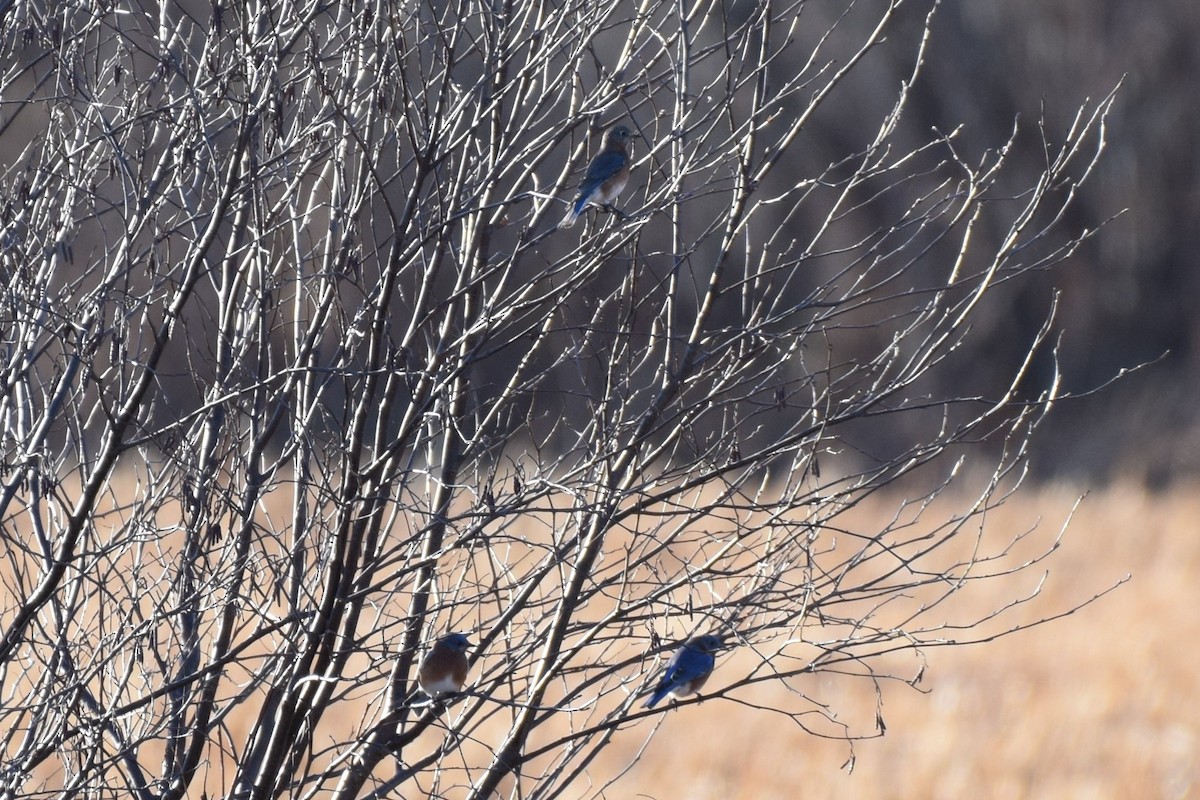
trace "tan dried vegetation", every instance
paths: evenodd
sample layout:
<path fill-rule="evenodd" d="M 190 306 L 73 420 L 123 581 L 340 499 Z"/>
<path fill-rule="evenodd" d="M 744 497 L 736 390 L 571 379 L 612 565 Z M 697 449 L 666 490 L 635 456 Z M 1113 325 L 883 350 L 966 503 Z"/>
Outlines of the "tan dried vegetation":
<path fill-rule="evenodd" d="M 1154 495 L 1126 483 L 1088 496 L 1078 507 L 1057 552 L 1037 569 L 974 585 L 954 596 L 944 611 L 947 620 L 967 622 L 984 617 L 1020 597 L 1037 596 L 963 636 L 980 639 L 1075 607 L 1131 574 L 1130 582 L 1075 614 L 1029 630 L 968 647 L 926 647 L 919 691 L 896 679 L 875 684 L 864 677 L 826 673 L 790 679 L 788 687 L 770 680 L 726 691 L 731 677 L 747 675 L 767 652 L 745 647 L 721 657 L 706 700 L 624 728 L 591 768 L 592 783 L 578 782 L 578 796 L 763 800 L 771 798 L 1200 798 L 1200 612 L 1195 581 L 1200 571 L 1200 495 L 1188 487 Z M 986 516 L 978 541 L 988 553 L 1037 526 L 1037 534 L 1020 541 L 993 568 L 1013 565 L 1042 551 L 1071 514 L 1079 492 L 1063 487 L 1023 490 Z M 323 727 L 324 742 L 344 739 L 382 699 L 380 660 L 388 643 L 372 640 L 370 659 L 363 658 L 362 686 Z M 874 497 L 839 521 L 856 531 L 869 531 L 891 521 L 904 500 L 896 495 Z M 852 772 L 842 768 L 852 749 L 836 737 L 838 730 L 814 712 L 818 703 L 827 707 L 855 738 Z M 922 659 L 907 654 L 887 658 L 888 673 L 904 680 L 922 669 Z M 205 784 L 218 793 L 231 765 L 214 750 Z M 803 659 L 813 639 L 831 635 L 815 621 L 787 653 Z M 229 716 L 227 731 L 236 742 L 252 722 L 244 710 Z M 486 758 L 486 739 L 478 739 L 463 753 L 465 765 Z M 490 652 L 475 666 L 478 673 L 504 668 L 502 656 Z M 613 704 L 641 685 L 636 674 L 614 689 Z M 796 716 L 810 731 L 763 708 L 808 709 Z M 947 519 L 938 506 L 917 525 Z M 503 732 L 506 714 L 500 713 L 485 728 Z M 159 753 L 151 745 L 140 754 L 149 767 Z M 876 713 L 881 710 L 887 733 L 877 735 Z M 622 778 L 602 789 L 604 782 L 624 771 Z M 662 726 L 647 743 L 656 718 Z"/>
<path fill-rule="evenodd" d="M 1130 573 L 1130 582 L 1077 614 L 997 641 L 969 647 L 930 650 L 921 693 L 899 683 L 884 686 L 885 736 L 856 743 L 853 773 L 837 769 L 847 756 L 846 744 L 818 739 L 782 722 L 773 723 L 760 711 L 719 700 L 673 712 L 640 761 L 609 796 L 738 800 L 792 798 L 1200 798 L 1200 521 L 1200 495 L 1193 485 L 1154 495 L 1131 485 L 1120 485 L 1084 498 L 1058 551 L 1046 565 L 1049 575 L 1036 602 L 1017 608 L 1009 622 L 1029 622 L 1079 602 Z M 1069 514 L 1077 493 L 1062 487 L 1023 491 L 987 519 L 989 529 L 1026 528 L 1039 519 L 1051 529 Z M 860 719 L 856 729 L 870 731 L 875 705 L 874 691 L 862 682 L 814 676 L 803 690 L 811 697 Z M 1012 581 L 984 583 L 969 601 L 983 613 L 1012 599 Z M 636 744 L 629 736 L 608 751 L 597 775 L 630 758 Z M 768 683 L 737 692 L 737 698 L 771 705 L 774 688 Z M 1015 579 L 1028 589 L 1042 572 Z"/>

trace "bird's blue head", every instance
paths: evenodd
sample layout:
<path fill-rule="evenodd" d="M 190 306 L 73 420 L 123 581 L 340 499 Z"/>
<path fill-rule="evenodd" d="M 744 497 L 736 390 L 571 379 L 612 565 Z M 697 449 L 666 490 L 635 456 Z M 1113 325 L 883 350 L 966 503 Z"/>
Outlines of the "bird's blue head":
<path fill-rule="evenodd" d="M 440 639 L 440 643 L 452 650 L 456 652 L 464 652 L 473 646 L 466 636 L 461 633 L 450 633 Z"/>
<path fill-rule="evenodd" d="M 724 648 L 724 643 L 721 637 L 709 634 L 690 638 L 686 644 L 689 648 L 705 653 L 714 653 Z"/>

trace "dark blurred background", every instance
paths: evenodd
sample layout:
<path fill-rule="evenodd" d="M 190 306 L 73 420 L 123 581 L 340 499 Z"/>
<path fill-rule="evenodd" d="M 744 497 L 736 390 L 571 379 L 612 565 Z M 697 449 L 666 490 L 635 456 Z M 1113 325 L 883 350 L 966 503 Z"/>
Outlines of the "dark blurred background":
<path fill-rule="evenodd" d="M 999 397 L 1059 298 L 1051 340 L 1021 385 L 1025 398 L 1034 399 L 1055 379 L 1055 347 L 1061 391 L 1075 396 L 1058 403 L 1035 437 L 1031 467 L 1038 478 L 1076 480 L 1098 486 L 1115 478 L 1132 478 L 1155 490 L 1200 471 L 1200 419 L 1193 411 L 1200 397 L 1197 345 L 1200 326 L 1190 307 L 1200 296 L 1200 277 L 1193 267 L 1200 213 L 1192 144 L 1200 138 L 1196 83 L 1200 78 L 1200 5 L 1179 0 L 1139 3 L 1116 0 L 981 0 L 939 4 L 923 64 L 892 142 L 899 153 L 956 130 L 955 148 L 968 163 L 979 164 L 1016 133 L 1003 180 L 1014 198 L 1030 190 L 1075 123 L 1082 124 L 1109 95 L 1116 94 L 1104 131 L 1106 146 L 1097 166 L 1059 224 L 1059 238 L 1094 231 L 1067 261 L 993 291 L 975 319 L 964 356 L 942 365 L 928 389 L 934 395 Z M 774 178 L 812 177 L 870 143 L 909 75 L 931 1 L 904 4 L 886 42 L 871 51 L 806 126 L 787 168 Z M 805 4 L 796 38 L 814 45 L 834 28 L 832 52 L 847 56 L 837 37 L 857 43 L 877 22 L 883 3 L 818 2 Z M 892 420 L 857 435 L 883 452 L 901 450 L 913 433 Z M 986 255 L 1007 232 L 1007 216 L 983 221 L 973 240 Z M 754 3 L 729 2 L 728 14 L 750 14 Z M 889 327 L 860 334 L 885 336 L 875 346 L 886 346 Z M 640 108 L 631 114 L 643 124 L 650 114 Z M 884 223 L 860 208 L 866 223 Z M 944 265 L 945 253 L 930 259 Z"/>
<path fill-rule="evenodd" d="M 981 0 L 940 4 L 923 66 L 895 139 L 914 147 L 933 138 L 931 130 L 962 130 L 957 141 L 970 158 L 1005 144 L 1017 119 L 1020 130 L 1009 164 L 1014 187 L 1031 187 L 1049 157 L 1042 141 L 1062 142 L 1080 106 L 1092 108 L 1117 88 L 1116 100 L 1105 131 L 1107 149 L 1062 226 L 1068 233 L 1103 228 L 1083 243 L 1071 260 L 993 293 L 973 326 L 973 349 L 938 380 L 945 386 L 982 386 L 981 395 L 996 396 L 1038 332 L 1057 293 L 1061 291 L 1056 328 L 1063 390 L 1085 396 L 1061 402 L 1036 436 L 1033 466 L 1039 477 L 1077 479 L 1095 483 L 1132 475 L 1153 489 L 1200 472 L 1200 425 L 1193 410 L 1200 398 L 1196 344 L 1200 326 L 1190 307 L 1200 295 L 1200 281 L 1192 262 L 1200 226 L 1200 193 L 1196 189 L 1194 144 L 1200 137 L 1200 120 L 1196 92 L 1200 7 L 1185 0 L 1133 3 L 1120 0 Z M 875 48 L 805 133 L 797 170 L 808 178 L 869 142 L 910 70 L 929 1 L 902 8 L 900 27 L 885 46 Z M 820 38 L 847 8 L 845 2 L 808 3 L 801 16 L 810 24 L 796 35 Z M 1052 379 L 1052 360 L 1035 363 L 1026 388 L 1032 397 Z M 868 11 L 846 17 L 846 26 L 875 24 Z M 32 39 L 22 45 L 23 58 L 33 59 L 42 53 Z M 752 2 L 729 2 L 730 14 L 749 13 Z M 197 24 L 206 25 L 208 5 L 197 4 Z M 1145 368 L 1112 382 L 1122 372 L 1144 364 Z M 28 113 L 27 125 L 44 124 Z"/>
<path fill-rule="evenodd" d="M 1107 149 L 1068 225 L 1076 229 L 1094 228 L 1111 219 L 1068 263 L 1038 276 L 988 311 L 995 315 L 978 358 L 1002 357 L 1034 335 L 1055 290 L 1062 289 L 1060 363 L 1066 390 L 1082 393 L 1143 362 L 1155 363 L 1092 396 L 1061 403 L 1038 434 L 1034 466 L 1042 476 L 1103 480 L 1131 474 L 1155 488 L 1200 470 L 1200 430 L 1195 409 L 1200 391 L 1196 343 L 1200 328 L 1192 306 L 1200 295 L 1200 278 L 1195 269 L 1200 197 L 1197 191 L 1195 144 L 1200 137 L 1200 106 L 1197 102 L 1200 6 L 1183 0 L 1135 3 L 1118 0 L 1002 0 L 998 2 L 944 3 L 939 11 L 916 106 L 906 121 L 917 133 L 933 124 L 945 131 L 962 122 L 967 136 L 984 134 L 994 147 L 1017 117 L 1027 134 L 1044 121 L 1051 138 L 1061 138 L 1080 104 L 1101 99 L 1121 84 L 1106 133 Z M 1035 169 L 1045 158 L 1036 136 L 1023 136 L 1019 156 Z"/>
<path fill-rule="evenodd" d="M 1196 345 L 1200 327 L 1189 306 L 1200 296 L 1200 278 L 1192 267 L 1200 210 L 1192 148 L 1200 133 L 1196 91 L 1200 6 L 1179 0 L 1136 4 L 1117 0 L 982 0 L 938 4 L 923 64 L 891 143 L 902 153 L 956 130 L 955 147 L 965 161 L 978 165 L 1014 136 L 1000 191 L 1018 199 L 1034 185 L 1074 125 L 1083 125 L 1110 94 L 1116 97 L 1103 132 L 1106 146 L 1095 170 L 1058 224 L 1058 238 L 1091 232 L 1070 259 L 990 292 L 961 356 L 942 364 L 926 389 L 934 396 L 1000 397 L 1058 299 L 1051 343 L 1033 363 L 1020 388 L 1032 400 L 1057 379 L 1069 398 L 1058 403 L 1033 440 L 1032 470 L 1038 478 L 1076 480 L 1096 486 L 1117 478 L 1132 478 L 1155 490 L 1200 471 L 1200 425 L 1193 409 L 1200 398 Z M 926 14 L 936 3 L 919 1 L 904 4 L 886 41 L 868 54 L 807 125 L 779 179 L 810 178 L 869 144 L 911 73 Z M 818 2 L 805 4 L 796 38 L 813 46 L 833 29 L 831 50 L 843 59 L 877 22 L 883 3 Z M 891 419 L 849 437 L 878 453 L 901 452 L 914 431 Z M 972 240 L 985 255 L 1007 234 L 1009 217 L 1001 213 L 996 221 L 984 220 Z M 855 332 L 878 348 L 887 345 L 890 327 Z M 859 208 L 868 230 L 892 217 Z M 728 14 L 751 14 L 754 3 L 728 2 Z M 642 124 L 650 115 L 644 108 L 630 112 Z M 928 259 L 944 267 L 947 252 Z"/>

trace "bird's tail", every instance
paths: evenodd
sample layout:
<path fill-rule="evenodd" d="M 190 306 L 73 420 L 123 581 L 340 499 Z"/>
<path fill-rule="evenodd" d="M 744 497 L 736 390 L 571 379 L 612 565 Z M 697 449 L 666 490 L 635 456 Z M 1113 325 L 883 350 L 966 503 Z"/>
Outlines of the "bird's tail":
<path fill-rule="evenodd" d="M 643 703 L 643 707 L 650 708 L 663 699 L 666 695 L 670 693 L 672 687 L 668 685 L 660 685 L 653 694 Z"/>
<path fill-rule="evenodd" d="M 569 228 L 573 226 L 575 222 L 582 212 L 584 204 L 581 199 L 571 203 L 565 216 L 558 226 L 560 228 Z"/>

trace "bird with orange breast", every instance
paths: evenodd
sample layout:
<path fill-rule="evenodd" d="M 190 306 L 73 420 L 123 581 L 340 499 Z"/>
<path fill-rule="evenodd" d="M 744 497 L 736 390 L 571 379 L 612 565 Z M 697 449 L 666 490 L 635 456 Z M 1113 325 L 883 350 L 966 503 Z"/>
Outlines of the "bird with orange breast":
<path fill-rule="evenodd" d="M 467 650 L 474 646 L 463 633 L 450 633 L 440 638 L 427 653 L 420 663 L 418 671 L 418 683 L 422 690 L 433 700 L 445 695 L 461 692 L 465 684 L 468 668 Z"/>
<path fill-rule="evenodd" d="M 623 125 L 618 125 L 609 129 L 605 134 L 602 148 L 591 161 L 579 186 L 578 194 L 558 227 L 570 228 L 588 205 L 598 206 L 624 217 L 612 204 L 628 182 L 630 175 L 630 159 L 628 144 L 632 134 L 629 128 Z"/>
<path fill-rule="evenodd" d="M 692 636 L 677 649 L 667 665 L 663 675 L 650 698 L 642 706 L 652 707 L 668 695 L 678 698 L 698 693 L 710 676 L 715 666 L 715 653 L 724 647 L 723 641 L 719 636 L 711 635 Z"/>

